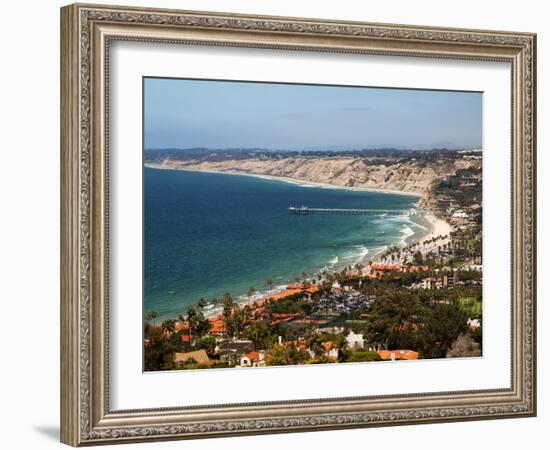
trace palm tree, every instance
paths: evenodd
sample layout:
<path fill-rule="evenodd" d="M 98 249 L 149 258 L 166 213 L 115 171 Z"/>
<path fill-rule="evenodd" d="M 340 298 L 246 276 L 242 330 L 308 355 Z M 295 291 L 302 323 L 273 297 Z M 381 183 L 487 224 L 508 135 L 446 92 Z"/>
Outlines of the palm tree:
<path fill-rule="evenodd" d="M 244 317 L 243 310 L 238 303 L 234 303 L 233 308 L 233 314 L 234 332 L 238 338 L 239 337 L 240 337 L 244 327 Z"/>
<path fill-rule="evenodd" d="M 229 293 L 225 293 L 222 299 L 223 310 L 223 314 L 225 325 L 225 329 L 227 337 L 231 334 L 233 326 L 232 316 L 234 304 L 232 297 Z"/>
<path fill-rule="evenodd" d="M 171 333 L 175 330 L 175 325 L 174 320 L 166 320 L 162 322 L 161 326 L 164 332 Z"/>
<path fill-rule="evenodd" d="M 207 303 L 206 299 L 205 299 L 201 297 L 197 302 L 197 305 L 201 310 L 205 308 L 203 307 L 206 307 Z"/>
<path fill-rule="evenodd" d="M 146 321 L 153 321 L 153 325 L 155 325 L 155 320 L 157 316 L 157 312 L 152 310 L 147 313 L 145 317 Z"/>
<path fill-rule="evenodd" d="M 250 300 L 250 299 L 254 294 L 256 290 L 255 289 L 252 285 L 248 290 L 247 292 L 247 296 L 249 300 Z"/>
<path fill-rule="evenodd" d="M 249 304 L 245 305 L 244 306 L 242 309 L 243 322 L 246 323 L 249 321 L 251 313 L 251 308 Z"/>
<path fill-rule="evenodd" d="M 271 290 L 273 288 L 274 282 L 272 278 L 270 277 L 266 280 L 266 284 L 269 290 Z"/>
<path fill-rule="evenodd" d="M 267 320 L 271 320 L 272 316 L 271 315 L 271 299 L 269 299 L 263 306 L 263 310 L 262 319 Z"/>
<path fill-rule="evenodd" d="M 197 327 L 198 323 L 198 316 L 196 308 L 192 305 L 191 305 L 189 306 L 188 306 L 186 314 L 187 318 L 188 329 L 189 343 L 191 344 L 192 339 L 192 335 L 193 335 Z"/>

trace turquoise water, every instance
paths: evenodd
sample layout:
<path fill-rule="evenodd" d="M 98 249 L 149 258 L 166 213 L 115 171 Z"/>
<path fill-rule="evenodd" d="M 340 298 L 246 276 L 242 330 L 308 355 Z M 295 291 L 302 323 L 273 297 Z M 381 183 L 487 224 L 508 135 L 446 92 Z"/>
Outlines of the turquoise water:
<path fill-rule="evenodd" d="M 258 292 L 267 290 L 266 280 L 271 277 L 275 287 L 289 282 L 304 272 L 311 276 L 322 270 L 335 270 L 356 263 L 389 245 L 400 242 L 422 228 L 405 216 L 386 216 L 290 215 L 287 211 L 289 205 L 334 208 L 406 209 L 415 206 L 417 198 L 409 196 L 308 186 L 248 176 L 165 170 L 144 168 L 144 311 L 156 310 L 161 318 L 175 317 L 185 311 L 186 306 L 201 297 L 211 300 L 229 292 L 235 297 L 245 298 L 247 290 L 253 285 Z"/>

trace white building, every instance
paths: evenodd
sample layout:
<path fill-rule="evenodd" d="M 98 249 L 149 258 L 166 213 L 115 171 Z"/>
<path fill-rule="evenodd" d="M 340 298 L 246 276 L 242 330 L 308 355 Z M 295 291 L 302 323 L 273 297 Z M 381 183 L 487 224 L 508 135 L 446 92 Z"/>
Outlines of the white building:
<path fill-rule="evenodd" d="M 347 344 L 350 349 L 354 350 L 359 349 L 363 349 L 364 347 L 365 342 L 363 336 L 363 334 L 356 334 L 351 329 L 349 333 L 346 337 Z"/>
<path fill-rule="evenodd" d="M 422 289 L 432 289 L 432 286 L 434 286 L 435 279 L 429 277 L 427 278 L 422 279 L 420 285 Z"/>
<path fill-rule="evenodd" d="M 246 354 L 241 356 L 240 361 L 240 367 L 261 367 L 265 366 L 265 351 L 260 351 L 258 352 L 250 352 Z"/>
<path fill-rule="evenodd" d="M 462 210 L 458 210 L 454 212 L 452 216 L 454 218 L 468 218 L 468 214 L 464 211 Z"/>
<path fill-rule="evenodd" d="M 322 344 L 324 351 L 324 355 L 328 358 L 334 361 L 337 361 L 339 355 L 339 351 L 337 347 L 331 342 L 325 342 Z"/>
<path fill-rule="evenodd" d="M 479 319 L 468 319 L 467 323 L 468 327 L 472 330 L 474 330 L 480 327 L 481 325 L 481 323 Z"/>

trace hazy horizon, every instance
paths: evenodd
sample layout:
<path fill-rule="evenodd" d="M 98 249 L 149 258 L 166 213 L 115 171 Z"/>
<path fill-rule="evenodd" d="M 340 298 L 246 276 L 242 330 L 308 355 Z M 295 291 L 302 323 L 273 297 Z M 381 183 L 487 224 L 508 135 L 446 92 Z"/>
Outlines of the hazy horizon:
<path fill-rule="evenodd" d="M 401 150 L 462 149 L 482 149 L 482 94 L 478 92 L 461 92 L 383 88 L 197 80 L 153 78 L 144 78 L 144 147 L 149 150 L 158 149 L 183 149 L 202 148 L 216 150 L 247 149 L 313 151 L 342 151 L 392 148 Z"/>
<path fill-rule="evenodd" d="M 276 148 L 269 148 L 257 146 L 243 147 L 225 147 L 227 148 L 198 146 L 192 147 L 175 147 L 177 146 L 143 148 L 147 151 L 165 151 L 169 150 L 174 151 L 198 150 L 217 151 L 243 151 L 247 150 L 254 151 L 279 152 L 336 152 L 340 151 L 344 152 L 363 151 L 379 151 L 388 150 L 409 151 L 413 152 L 422 151 L 439 151 L 443 150 L 450 151 L 482 151 L 482 148 L 468 147 L 463 147 L 449 148 L 445 147 L 421 148 L 412 148 L 396 146 L 380 146 L 344 147 L 336 145 L 334 146 L 323 146 L 327 148 L 315 147 L 300 147 L 280 149 Z"/>

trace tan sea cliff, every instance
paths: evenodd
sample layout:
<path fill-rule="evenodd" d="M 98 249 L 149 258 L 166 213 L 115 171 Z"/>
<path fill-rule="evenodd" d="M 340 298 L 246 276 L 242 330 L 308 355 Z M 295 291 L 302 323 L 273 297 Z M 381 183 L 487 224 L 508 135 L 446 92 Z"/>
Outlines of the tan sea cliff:
<path fill-rule="evenodd" d="M 461 169 L 480 166 L 480 160 L 462 158 L 452 159 L 444 158 L 427 161 L 425 160 L 389 158 L 328 157 L 288 157 L 290 158 L 272 159 L 250 158 L 241 160 L 235 159 L 218 161 L 206 160 L 165 160 L 152 166 L 169 169 L 256 175 L 282 178 L 288 181 L 303 182 L 341 187 L 406 193 L 421 196 L 425 207 L 430 203 L 430 189 L 434 182 L 441 180 Z"/>

